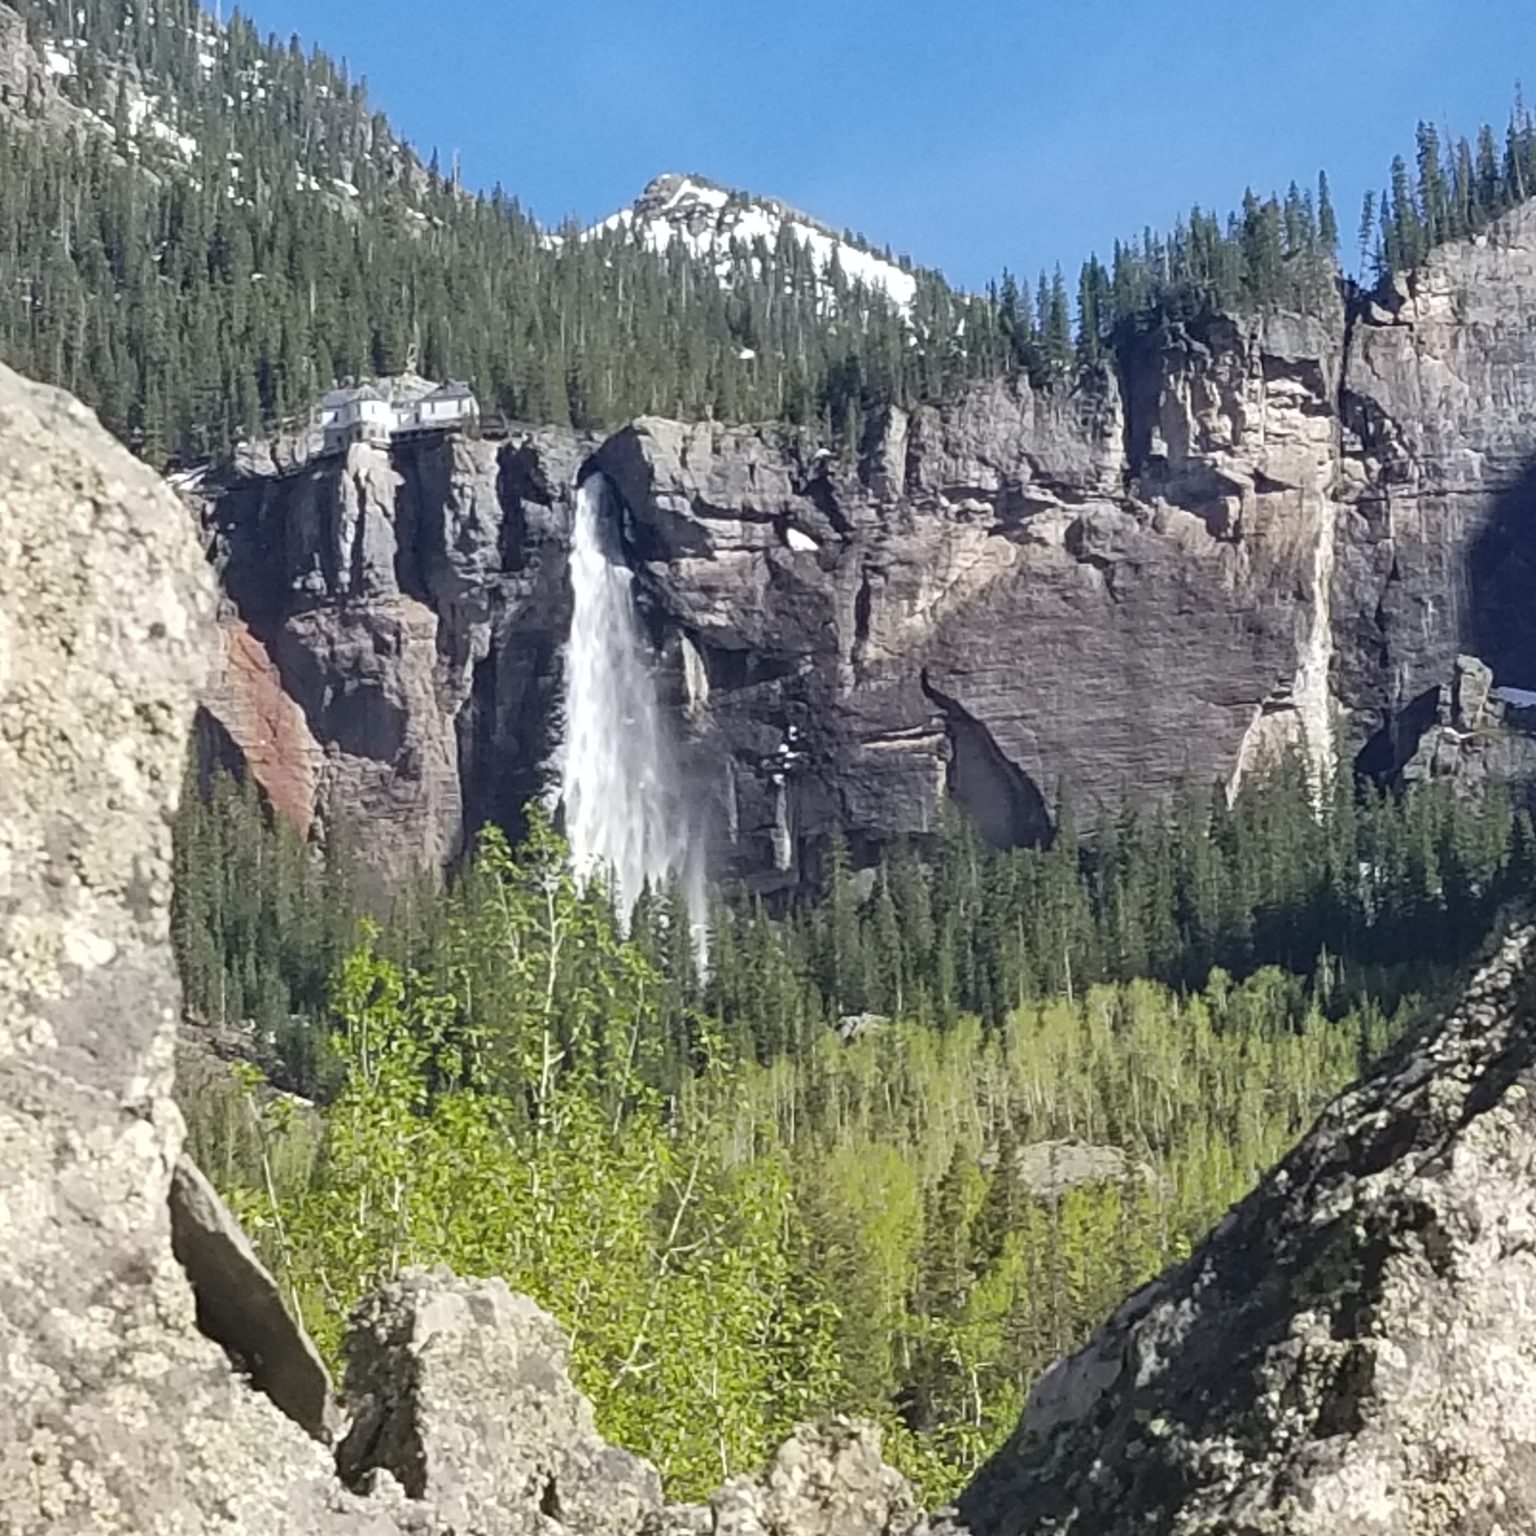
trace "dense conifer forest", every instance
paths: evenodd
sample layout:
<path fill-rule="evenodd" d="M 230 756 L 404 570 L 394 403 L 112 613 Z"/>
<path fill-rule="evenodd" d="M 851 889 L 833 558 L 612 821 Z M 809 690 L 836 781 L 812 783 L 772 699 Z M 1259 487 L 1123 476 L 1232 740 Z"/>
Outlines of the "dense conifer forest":
<path fill-rule="evenodd" d="M 470 380 L 491 408 L 525 420 L 607 428 L 642 412 L 810 422 L 855 441 L 866 416 L 884 404 L 944 396 L 967 379 L 1019 373 L 1063 388 L 1138 329 L 1214 310 L 1332 306 L 1338 286 L 1340 229 L 1326 180 L 1265 198 L 1250 191 L 1229 216 L 1195 208 L 1164 235 L 1150 231 L 1084 263 L 1073 286 L 1059 267 L 1032 285 L 1009 274 L 970 296 L 921 271 L 911 315 L 835 272 L 820 273 L 793 239 L 736 246 L 725 263 L 692 261 L 678 244 L 659 256 L 622 230 L 583 239 L 575 229 L 547 230 L 502 189 L 477 194 L 397 138 L 360 83 L 320 52 L 262 37 L 238 12 L 220 34 L 195 0 L 15 0 L 30 37 L 68 65 L 52 82 L 70 108 L 62 122 L 38 89 L 0 120 L 0 355 L 22 371 L 72 389 L 154 464 L 226 455 L 239 440 L 305 420 L 316 397 L 338 378 L 420 371 Z M 1536 132 L 1518 101 L 1506 132 L 1447 142 L 1422 123 L 1413 162 L 1395 160 L 1381 198 L 1368 198 L 1358 230 L 1358 267 L 1369 278 L 1414 267 L 1435 244 L 1479 229 L 1536 187 Z"/>

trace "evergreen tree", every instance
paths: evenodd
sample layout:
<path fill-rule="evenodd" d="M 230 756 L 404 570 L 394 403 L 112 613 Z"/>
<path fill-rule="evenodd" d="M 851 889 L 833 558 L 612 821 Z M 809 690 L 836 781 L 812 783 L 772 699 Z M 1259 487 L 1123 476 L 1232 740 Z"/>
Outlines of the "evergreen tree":
<path fill-rule="evenodd" d="M 1336 252 L 1339 240 L 1339 231 L 1336 213 L 1333 206 L 1327 174 L 1320 170 L 1318 176 L 1317 201 L 1317 243 L 1325 254 L 1331 255 Z"/>

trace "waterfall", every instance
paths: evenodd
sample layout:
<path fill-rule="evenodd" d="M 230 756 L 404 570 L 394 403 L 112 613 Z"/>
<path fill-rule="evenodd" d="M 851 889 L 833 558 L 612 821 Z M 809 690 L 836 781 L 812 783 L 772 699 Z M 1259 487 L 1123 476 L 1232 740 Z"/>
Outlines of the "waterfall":
<path fill-rule="evenodd" d="M 1303 649 L 1295 684 L 1295 697 L 1301 720 L 1301 741 L 1311 775 L 1314 796 L 1320 803 L 1331 787 L 1335 768 L 1331 674 L 1334 652 L 1332 590 L 1337 564 L 1337 530 L 1340 511 L 1329 494 L 1322 497 L 1313 561 L 1313 599 L 1309 635 Z"/>
<path fill-rule="evenodd" d="M 684 882 L 696 937 L 702 944 L 705 912 L 701 843 L 677 767 L 666 723 L 657 701 L 650 654 L 636 620 L 633 577 L 618 548 L 616 503 L 605 476 L 591 475 L 578 487 L 569 565 L 573 602 L 570 637 L 564 655 L 564 736 L 559 755 L 559 786 L 567 837 L 580 878 L 605 877 L 625 920 L 645 887 L 660 891 L 675 879 Z"/>

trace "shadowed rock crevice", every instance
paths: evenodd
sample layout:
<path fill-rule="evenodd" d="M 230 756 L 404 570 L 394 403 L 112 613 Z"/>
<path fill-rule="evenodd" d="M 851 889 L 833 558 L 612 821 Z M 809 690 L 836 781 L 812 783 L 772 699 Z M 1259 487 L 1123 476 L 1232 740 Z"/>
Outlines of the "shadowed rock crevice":
<path fill-rule="evenodd" d="M 1052 830 L 1045 800 L 1037 784 L 1002 752 L 988 728 L 967 711 L 961 703 L 935 687 L 925 671 L 920 682 L 925 693 L 942 711 L 951 744 L 947 783 L 952 797 L 991 845 L 1000 848 L 1039 847 L 1049 843 Z"/>
<path fill-rule="evenodd" d="M 1432 688 L 1423 692 L 1400 709 L 1391 713 L 1385 724 L 1365 742 L 1355 758 L 1354 770 L 1357 775 L 1382 785 L 1394 783 L 1406 764 L 1410 761 L 1426 735 L 1437 723 L 1440 689 Z"/>
<path fill-rule="evenodd" d="M 1464 643 L 1491 668 L 1497 684 L 1536 690 L 1536 510 L 1536 460 L 1534 456 L 1510 485 L 1497 496 L 1485 528 L 1473 543 L 1468 558 L 1469 605 Z"/>

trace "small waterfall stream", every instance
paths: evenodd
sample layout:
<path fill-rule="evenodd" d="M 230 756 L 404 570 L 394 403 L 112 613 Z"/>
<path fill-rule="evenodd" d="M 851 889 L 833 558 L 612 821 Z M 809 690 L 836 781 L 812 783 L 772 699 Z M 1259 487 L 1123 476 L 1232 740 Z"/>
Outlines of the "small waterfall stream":
<path fill-rule="evenodd" d="M 606 878 L 625 920 L 645 887 L 660 891 L 677 879 L 684 884 L 696 936 L 702 944 L 705 916 L 702 848 L 665 719 L 658 705 L 649 649 L 636 622 L 633 576 L 619 549 L 617 504 L 606 478 L 594 473 L 578 487 L 569 566 L 574 607 L 564 669 L 564 737 L 559 756 L 560 792 L 567 836 L 578 876 Z"/>

